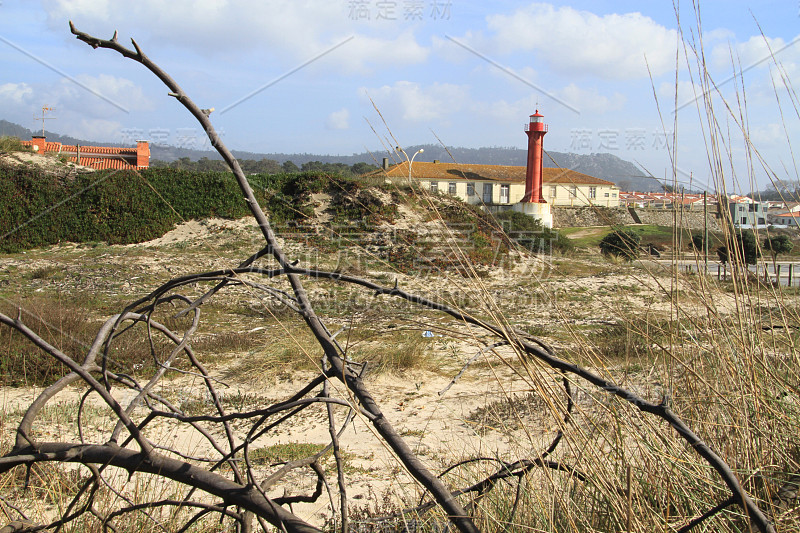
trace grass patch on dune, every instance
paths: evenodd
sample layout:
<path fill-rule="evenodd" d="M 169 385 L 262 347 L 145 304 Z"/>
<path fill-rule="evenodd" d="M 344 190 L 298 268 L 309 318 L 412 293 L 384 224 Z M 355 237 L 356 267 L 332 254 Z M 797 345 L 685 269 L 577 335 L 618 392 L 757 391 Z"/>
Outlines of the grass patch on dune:
<path fill-rule="evenodd" d="M 614 230 L 610 227 L 572 227 L 559 229 L 559 233 L 570 239 L 575 246 L 579 248 L 590 248 L 594 249 L 598 248 L 601 240 Z M 620 226 L 640 236 L 642 244 L 651 243 L 657 245 L 672 246 L 673 242 L 674 232 L 673 228 L 669 226 L 647 225 Z"/>
<path fill-rule="evenodd" d="M 282 324 L 273 325 L 253 335 L 257 339 L 246 349 L 246 353 L 240 354 L 226 372 L 227 377 L 243 376 L 247 379 L 270 378 L 288 379 L 297 371 L 320 371 L 322 353 L 312 334 L 296 320 L 284 320 Z M 421 332 L 415 329 L 383 329 L 377 327 L 366 329 L 360 328 L 348 334 L 345 330 L 336 338 L 349 361 L 367 365 L 368 374 L 397 373 L 413 370 L 434 370 L 438 368 L 433 347 L 433 339 L 423 338 Z"/>
<path fill-rule="evenodd" d="M 0 312 L 9 316 L 19 316 L 38 335 L 64 353 L 75 354 L 86 349 L 90 345 L 93 335 L 92 331 L 94 324 L 90 319 L 86 309 L 72 302 L 41 297 L 0 301 Z M 51 356 L 46 354 L 31 344 L 27 338 L 17 331 L 2 326 L 0 330 L 0 384 L 16 386 L 38 386 L 50 384 L 66 373 L 67 369 Z"/>
<path fill-rule="evenodd" d="M 0 136 L 0 153 L 23 152 L 32 152 L 31 148 L 22 144 L 21 140 L 19 138 L 10 136 L 2 135 L 4 136 Z"/>
<path fill-rule="evenodd" d="M 292 443 L 280 443 L 265 447 L 257 448 L 250 450 L 249 457 L 252 464 L 261 465 L 268 465 L 276 463 L 283 463 L 292 461 L 315 455 L 324 449 L 326 445 L 298 442 Z"/>

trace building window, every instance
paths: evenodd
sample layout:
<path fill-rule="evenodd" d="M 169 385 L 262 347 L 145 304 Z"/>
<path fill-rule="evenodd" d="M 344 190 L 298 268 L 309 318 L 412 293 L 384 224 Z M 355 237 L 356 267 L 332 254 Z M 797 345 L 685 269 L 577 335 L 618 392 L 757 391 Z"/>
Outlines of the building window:
<path fill-rule="evenodd" d="M 577 197 L 577 187 L 575 186 L 571 186 L 569 189 L 570 198 L 571 197 Z"/>
<path fill-rule="evenodd" d="M 467 195 L 470 196 L 474 196 L 475 194 L 475 184 L 471 182 L 469 183 L 467 183 Z"/>
<path fill-rule="evenodd" d="M 551 198 L 555 198 L 557 195 L 557 186 L 551 186 L 550 189 L 550 196 Z"/>
<path fill-rule="evenodd" d="M 595 199 L 597 196 L 597 187 L 590 187 L 589 190 L 589 199 Z"/>
<path fill-rule="evenodd" d="M 510 185 L 504 184 L 500 186 L 500 203 L 509 203 L 510 199 Z"/>
<path fill-rule="evenodd" d="M 448 193 L 451 195 L 456 195 L 456 183 L 454 182 L 450 182 L 448 185 Z"/>
<path fill-rule="evenodd" d="M 490 183 L 485 183 L 483 186 L 483 202 L 486 203 L 492 203 L 492 195 L 493 185 Z"/>
<path fill-rule="evenodd" d="M 430 184 L 430 192 L 433 193 L 437 193 L 438 191 L 438 182 L 434 181 L 431 181 Z"/>
<path fill-rule="evenodd" d="M 617 197 L 617 193 L 612 193 L 612 197 L 616 198 Z"/>
<path fill-rule="evenodd" d="M 765 219 L 763 218 L 758 218 L 758 224 L 760 225 L 764 225 L 765 223 Z"/>
<path fill-rule="evenodd" d="M 741 223 L 742 225 L 746 225 L 748 220 L 747 217 L 742 217 L 741 219 Z"/>

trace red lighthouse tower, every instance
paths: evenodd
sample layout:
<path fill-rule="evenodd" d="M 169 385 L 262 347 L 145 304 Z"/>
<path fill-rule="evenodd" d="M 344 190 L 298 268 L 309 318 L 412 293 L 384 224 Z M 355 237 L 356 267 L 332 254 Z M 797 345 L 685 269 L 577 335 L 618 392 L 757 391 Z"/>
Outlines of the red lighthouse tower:
<path fill-rule="evenodd" d="M 543 121 L 543 115 L 540 114 L 537 109 L 534 115 L 530 115 L 530 122 L 525 127 L 525 131 L 528 137 L 528 143 L 526 177 L 526 187 L 524 196 L 521 201 L 523 203 L 546 203 L 542 194 L 543 172 L 543 138 L 549 129 Z"/>

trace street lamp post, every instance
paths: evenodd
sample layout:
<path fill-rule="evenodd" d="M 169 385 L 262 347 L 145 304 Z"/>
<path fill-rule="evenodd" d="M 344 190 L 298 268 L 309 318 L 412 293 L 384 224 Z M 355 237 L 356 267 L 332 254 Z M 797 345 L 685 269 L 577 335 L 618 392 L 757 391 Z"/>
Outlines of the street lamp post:
<path fill-rule="evenodd" d="M 402 152 L 409 164 L 408 167 L 408 178 L 410 182 L 411 176 L 411 168 L 415 157 L 419 154 L 424 152 L 424 149 L 420 149 L 416 152 L 413 155 L 410 159 L 404 149 L 396 145 L 396 151 Z"/>

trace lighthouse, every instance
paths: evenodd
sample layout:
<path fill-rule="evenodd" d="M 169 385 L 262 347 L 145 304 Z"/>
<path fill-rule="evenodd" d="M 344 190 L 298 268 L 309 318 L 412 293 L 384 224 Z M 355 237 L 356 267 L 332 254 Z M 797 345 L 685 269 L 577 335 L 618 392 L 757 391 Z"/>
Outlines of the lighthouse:
<path fill-rule="evenodd" d="M 520 203 L 513 208 L 540 220 L 543 226 L 552 228 L 552 215 L 549 204 L 544 200 L 542 192 L 543 180 L 543 138 L 549 129 L 543 120 L 544 116 L 537 111 L 529 117 L 530 121 L 525 126 L 524 130 L 528 137 L 527 162 L 526 172 L 525 193 Z"/>

